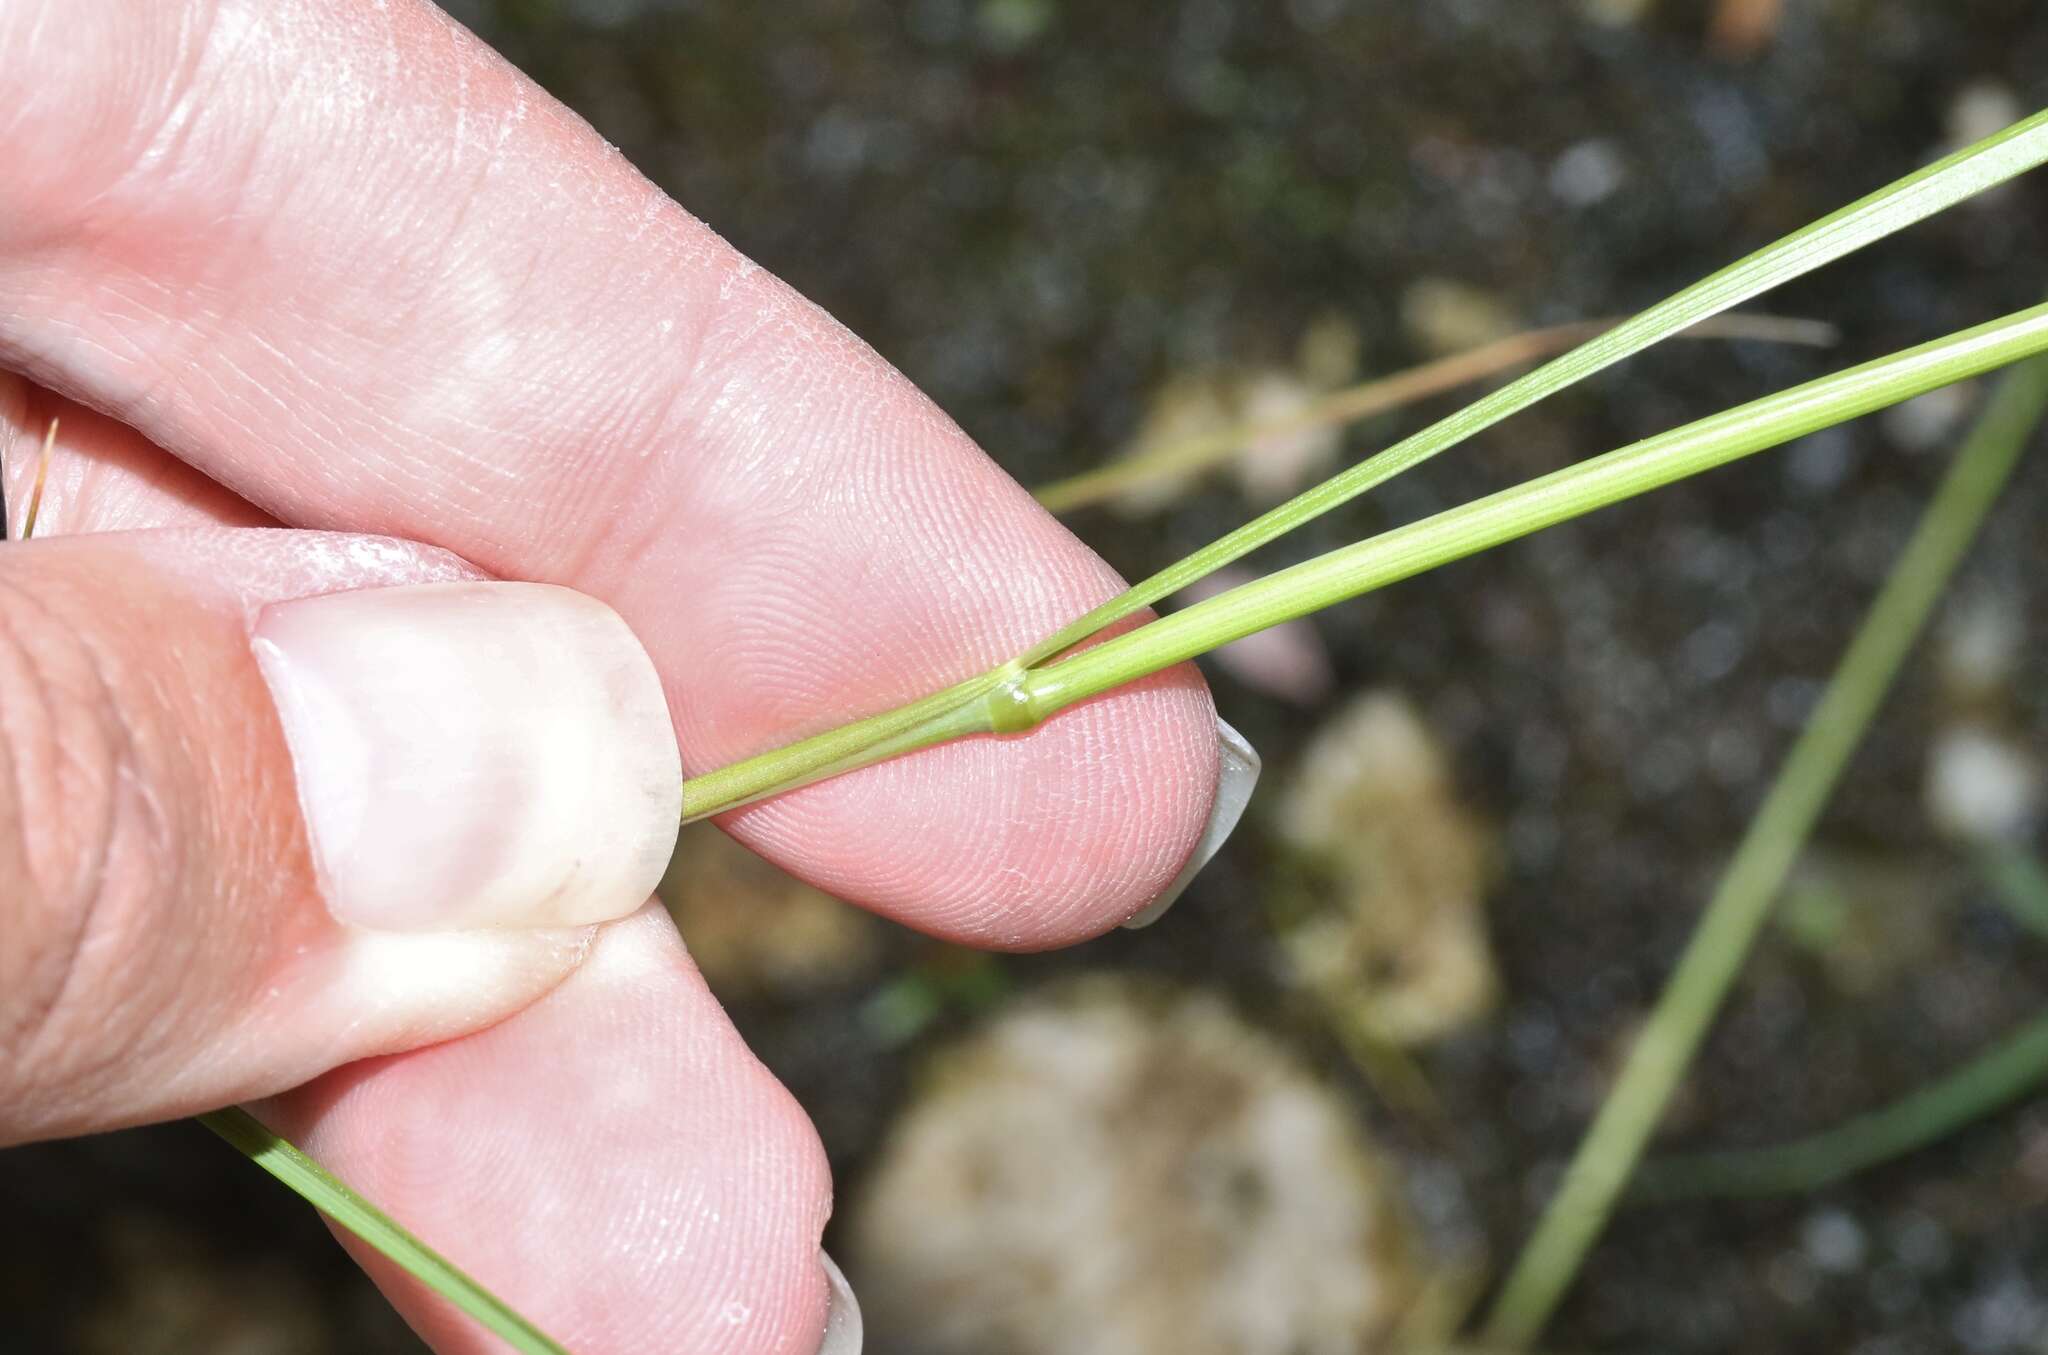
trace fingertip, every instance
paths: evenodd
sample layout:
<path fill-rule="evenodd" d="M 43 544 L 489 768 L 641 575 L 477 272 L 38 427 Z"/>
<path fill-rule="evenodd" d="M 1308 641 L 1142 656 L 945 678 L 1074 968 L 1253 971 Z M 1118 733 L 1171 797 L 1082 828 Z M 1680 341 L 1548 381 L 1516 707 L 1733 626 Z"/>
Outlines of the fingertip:
<path fill-rule="evenodd" d="M 829 1168 L 814 1131 L 793 1098 L 749 1052 L 691 966 L 664 912 L 654 905 L 602 929 L 582 967 L 544 999 L 487 1031 L 426 1049 L 341 1070 L 265 1106 L 265 1118 L 556 1339 L 589 1355 L 672 1349 L 751 1355 L 814 1355 L 827 1324 L 832 1292 L 818 1250 L 832 1195 Z M 471 1322 L 353 1239 L 342 1238 L 380 1286 L 440 1354 L 500 1349 Z"/>

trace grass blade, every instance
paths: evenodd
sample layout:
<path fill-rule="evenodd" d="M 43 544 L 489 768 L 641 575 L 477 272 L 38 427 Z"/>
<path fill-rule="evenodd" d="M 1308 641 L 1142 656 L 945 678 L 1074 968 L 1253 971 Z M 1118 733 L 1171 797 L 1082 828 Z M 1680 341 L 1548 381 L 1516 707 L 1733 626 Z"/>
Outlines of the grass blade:
<path fill-rule="evenodd" d="M 1038 488 L 1033 495 L 1049 510 L 1061 514 L 1097 504 L 1139 488 L 1213 468 L 1260 441 L 1359 421 L 1501 373 L 1573 347 L 1612 329 L 1620 320 L 1606 319 L 1560 325 L 1523 332 L 1323 395 L 1284 419 L 1242 423 L 1178 441 Z M 1768 342 L 1829 346 L 1840 338 L 1833 327 L 1820 322 L 1761 314 L 1738 314 L 1712 318 L 1672 337 L 1695 339 L 1751 339 Z"/>
<path fill-rule="evenodd" d="M 1006 664 L 906 706 L 830 730 L 686 781 L 680 810 L 685 821 L 699 819 L 948 738 L 1017 727 L 999 710 L 993 726 L 982 713 L 1002 692 L 1013 691 L 1025 673 L 1083 643 L 1112 625 L 1277 537 L 1571 384 L 1735 305 L 1918 221 L 2048 160 L 2048 110 L 1922 169 L 1749 256 L 1256 519 L 1077 619 Z"/>
<path fill-rule="evenodd" d="M 304 1153 L 240 1108 L 233 1107 L 198 1117 L 199 1121 L 332 1219 L 507 1342 L 520 1355 L 568 1355 L 568 1351 L 453 1264 L 420 1241 Z"/>
<path fill-rule="evenodd" d="M 2014 845 L 2001 843 L 1982 849 L 1979 858 L 1980 868 L 1995 897 L 2011 916 L 2039 937 L 2048 938 L 2048 871 L 2033 855 Z"/>
<path fill-rule="evenodd" d="M 2043 111 L 1914 173 L 1742 259 L 1376 455 L 1252 520 L 1083 616 L 1033 648 L 1020 661 L 1028 668 L 1046 660 L 1301 525 L 1545 398 L 1693 325 L 1924 219 L 2048 160 L 2048 111 Z"/>
<path fill-rule="evenodd" d="M 1644 1203 L 1690 1198 L 1787 1194 L 1815 1191 L 1930 1144 L 2013 1102 L 2048 1077 L 2048 1016 L 2036 1018 L 1954 1072 L 1892 1104 L 1831 1129 L 1791 1143 L 1759 1149 L 1682 1155 L 1649 1162 L 1629 1202 Z"/>
<path fill-rule="evenodd" d="M 999 729 L 1023 728 L 1066 706 L 1263 629 L 1796 438 L 2048 349 L 2048 303 L 1974 329 L 1850 369 L 1580 463 L 1253 581 L 1020 677 L 1010 701 L 1030 723 L 996 721 Z"/>
<path fill-rule="evenodd" d="M 2007 376 L 1975 426 L 1867 614 L 1748 829 L 1561 1184 L 1515 1264 L 1483 1330 L 1485 1341 L 1504 1348 L 1525 1346 L 1541 1331 L 1594 1243 L 1741 966 L 1796 857 L 1933 607 L 2048 407 L 2048 361 L 2036 359 Z"/>

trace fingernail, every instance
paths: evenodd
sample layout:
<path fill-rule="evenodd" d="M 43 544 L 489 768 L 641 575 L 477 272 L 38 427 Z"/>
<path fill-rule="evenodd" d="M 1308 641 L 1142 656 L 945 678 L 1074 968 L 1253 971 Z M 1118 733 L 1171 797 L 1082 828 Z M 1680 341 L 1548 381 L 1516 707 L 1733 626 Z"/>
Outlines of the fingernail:
<path fill-rule="evenodd" d="M 397 931 L 578 926 L 626 916 L 647 899 L 676 843 L 682 769 L 665 698 L 652 662 L 621 618 L 600 602 L 565 588 L 525 583 L 477 582 L 406 586 L 327 595 L 271 606 L 260 619 L 252 644 L 284 729 L 321 885 L 330 911 L 346 924 Z"/>
<path fill-rule="evenodd" d="M 863 1322 L 857 1300 L 843 1273 L 829 1255 L 820 1251 L 820 1261 L 830 1286 L 830 1298 L 824 1333 L 816 1355 L 861 1355 L 864 1338 Z"/>
<path fill-rule="evenodd" d="M 1159 897 L 1122 925 L 1127 929 L 1139 929 L 1150 925 L 1164 916 L 1199 872 L 1207 865 L 1237 826 L 1259 778 L 1263 764 L 1257 752 L 1239 732 L 1220 719 L 1217 723 L 1220 747 L 1217 786 L 1210 814 L 1197 846 L 1178 876 Z"/>

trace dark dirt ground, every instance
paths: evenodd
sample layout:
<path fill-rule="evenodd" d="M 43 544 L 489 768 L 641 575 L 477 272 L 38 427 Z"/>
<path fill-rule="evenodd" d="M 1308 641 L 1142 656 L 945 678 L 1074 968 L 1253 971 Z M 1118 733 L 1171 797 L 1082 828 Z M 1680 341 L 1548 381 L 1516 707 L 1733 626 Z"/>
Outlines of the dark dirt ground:
<path fill-rule="evenodd" d="M 1704 0 L 1663 0 L 1629 22 L 1597 23 L 1579 6 L 1507 0 L 1076 5 L 1054 0 L 797 0 L 760 6 L 664 0 L 467 0 L 455 12 L 582 113 L 679 200 L 875 344 L 1027 483 L 1086 468 L 1129 435 L 1148 388 L 1173 370 L 1284 355 L 1307 322 L 1333 308 L 1360 330 L 1367 371 L 1418 360 L 1397 302 L 1418 275 L 1459 278 L 1537 324 L 1615 312 L 1648 302 L 1929 159 L 1966 87 L 2003 87 L 2024 111 L 2048 101 L 2048 9 L 2023 0 L 1789 0 L 1774 40 L 1746 61 L 1710 52 Z M 1079 967 L 1137 969 L 1223 990 L 1329 1072 L 1413 1170 L 1424 1212 L 1511 1255 L 1789 739 L 1945 461 L 1868 421 L 1335 609 L 1319 620 L 1344 690 L 1390 684 L 1412 695 L 1453 755 L 1460 794 L 1504 830 L 1505 866 L 1487 904 L 1507 997 L 1493 1019 L 1422 1056 L 1450 1127 L 1431 1131 L 1386 1112 L 1303 1006 L 1277 988 L 1260 892 L 1273 857 L 1253 816 L 1165 925 L 1052 956 L 1001 959 L 943 991 L 941 1018 L 906 1046 L 871 1039 L 865 985 L 737 1004 L 739 1024 L 816 1117 L 842 1181 L 857 1181 L 925 1046 L 982 1007 Z M 1812 1198 L 1649 1208 L 1620 1218 L 1551 1331 L 1556 1349 L 1785 1352 L 2037 1351 L 2048 1326 L 2048 1102 L 2038 1102 Z M 415 1348 L 298 1205 L 192 1125 L 0 1154 L 0 1350 L 378 1351 Z M 2048 1000 L 2048 950 L 1992 905 L 1964 855 L 1929 829 L 1919 791 L 1938 700 L 1923 650 L 1846 779 L 1819 840 L 1929 873 L 1952 903 L 1892 982 L 1850 999 L 1797 947 L 1769 942 L 1706 1050 L 1669 1132 L 1675 1144 L 1765 1144 L 1837 1122 L 1955 1065 Z M 1791 288 L 1772 307 L 1839 323 L 1838 352 L 1702 344 L 1641 358 L 1316 525 L 1273 553 L 1288 561 L 1771 389 L 2031 303 L 2048 275 L 2048 188 L 2038 179 L 1943 217 Z M 2022 743 L 2048 750 L 2047 463 L 2022 469 L 1956 591 L 2012 600 L 2026 623 L 2009 715 Z M 1242 519 L 1243 502 L 1217 486 L 1135 530 L 1100 512 L 1073 521 L 1127 576 L 1145 573 Z M 1219 704 L 1282 775 L 1316 718 L 1216 678 Z M 1599 202 L 1560 188 L 1559 157 L 1586 145 L 1621 178 Z M 893 933 L 883 976 L 943 971 L 954 959 Z M 1371 422 L 1347 444 L 1357 454 L 1416 424 L 1416 414 Z M 86 1335 L 91 1313 L 132 1323 L 120 1337 Z M 257 1282 L 284 1296 L 251 1308 Z"/>

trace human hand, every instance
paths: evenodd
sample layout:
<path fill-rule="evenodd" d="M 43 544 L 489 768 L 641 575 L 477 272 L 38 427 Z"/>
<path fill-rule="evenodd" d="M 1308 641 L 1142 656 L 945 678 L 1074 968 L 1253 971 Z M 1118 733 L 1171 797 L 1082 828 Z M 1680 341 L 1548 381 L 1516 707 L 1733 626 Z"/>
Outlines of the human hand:
<path fill-rule="evenodd" d="M 0 454 L 18 490 L 49 416 L 63 415 L 41 540 L 0 553 L 0 976 L 0 1142 L 93 1131 L 264 1097 L 259 1114 L 577 1351 L 813 1352 L 831 1291 L 817 1251 L 831 1187 L 811 1126 L 735 1035 L 647 894 L 675 831 L 674 748 L 694 772 L 909 698 L 1002 659 L 1114 591 L 1117 580 L 873 353 L 661 196 L 581 123 L 423 2 L 8 0 L 0 26 Z M 1186 667 L 1066 713 L 1027 738 L 948 744 L 731 814 L 724 826 L 754 849 L 834 893 L 941 937 L 1027 950 L 1084 939 L 1144 908 L 1175 880 L 1203 832 L 1218 769 L 1214 711 Z M 368 1271 L 438 1351 L 492 1349 L 481 1330 L 371 1255 Z"/>

